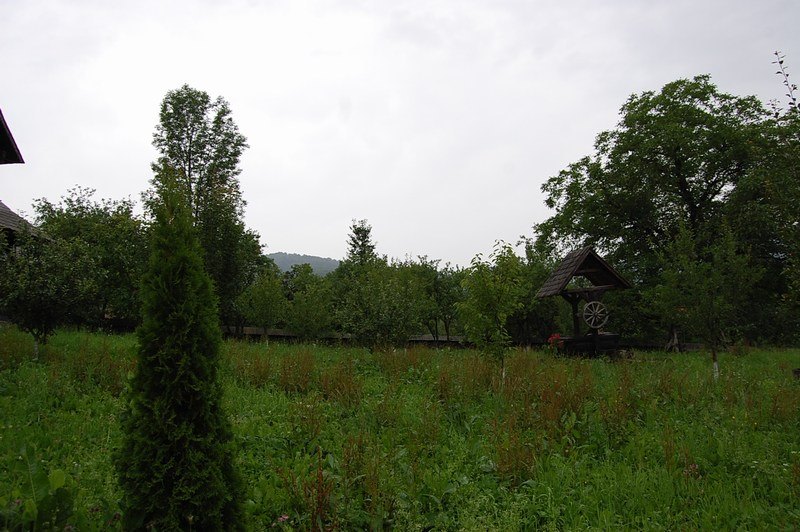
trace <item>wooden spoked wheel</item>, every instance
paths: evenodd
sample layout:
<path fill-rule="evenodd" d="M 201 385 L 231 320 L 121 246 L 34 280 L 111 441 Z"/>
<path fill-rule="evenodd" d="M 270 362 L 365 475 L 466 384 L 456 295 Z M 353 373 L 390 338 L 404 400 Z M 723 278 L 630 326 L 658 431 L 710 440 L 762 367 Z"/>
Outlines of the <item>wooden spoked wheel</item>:
<path fill-rule="evenodd" d="M 583 317 L 588 326 L 594 329 L 599 329 L 603 327 L 608 320 L 608 310 L 600 301 L 592 301 L 585 304 L 583 311 Z"/>

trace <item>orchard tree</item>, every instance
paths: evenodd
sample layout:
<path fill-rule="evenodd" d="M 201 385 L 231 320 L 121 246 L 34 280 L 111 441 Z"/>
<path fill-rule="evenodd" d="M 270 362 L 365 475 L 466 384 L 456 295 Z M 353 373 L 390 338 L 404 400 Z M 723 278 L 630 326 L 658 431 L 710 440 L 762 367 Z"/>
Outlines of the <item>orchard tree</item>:
<path fill-rule="evenodd" d="M 343 289 L 336 310 L 336 317 L 343 331 L 351 335 L 359 343 L 374 348 L 405 345 L 410 336 L 418 332 L 421 326 L 418 308 L 419 297 L 418 286 L 412 276 L 407 275 L 400 264 L 388 264 L 380 259 L 361 271 L 354 277 L 350 271 L 344 278 Z"/>
<path fill-rule="evenodd" d="M 94 299 L 86 302 L 77 318 L 81 323 L 95 327 L 107 325 L 132 330 L 140 318 L 138 290 L 147 257 L 146 237 L 142 222 L 133 213 L 133 203 L 129 200 L 102 200 L 98 202 L 93 199 L 95 190 L 77 187 L 68 191 L 56 205 L 43 197 L 34 203 L 39 229 L 49 238 L 68 241 L 76 240 L 82 243 L 91 255 L 95 267 L 85 273 L 91 277 L 96 290 Z"/>
<path fill-rule="evenodd" d="M 464 290 L 462 286 L 462 281 L 467 271 L 457 266 L 451 266 L 448 262 L 444 267 L 437 272 L 436 285 L 433 294 L 433 298 L 442 324 L 445 332 L 446 339 L 450 340 L 456 330 L 458 315 L 458 305 L 464 298 Z"/>
<path fill-rule="evenodd" d="M 204 269 L 196 234 L 184 195 L 173 193 L 167 185 L 160 191 L 162 203 L 156 207 L 149 263 L 142 286 L 143 322 L 138 331 L 139 349 L 136 370 L 121 421 L 123 440 L 115 460 L 123 495 L 124 527 L 128 529 L 189 530 L 243 530 L 241 501 L 242 484 L 233 466 L 232 432 L 230 424 L 222 409 L 222 387 L 218 374 L 221 338 L 215 298 L 210 279 Z"/>
<path fill-rule="evenodd" d="M 315 274 L 310 264 L 297 264 L 292 266 L 290 270 L 284 274 L 284 288 L 288 302 L 287 321 L 287 327 L 301 339 L 308 340 L 320 337 L 331 329 L 332 324 L 331 307 L 331 295 L 330 284 L 326 278 L 322 278 Z"/>
<path fill-rule="evenodd" d="M 6 251 L 4 245 L 0 245 L 0 313 L 5 314 L 22 330 L 31 334 L 34 339 L 34 356 L 38 357 L 40 344 L 46 344 L 48 339 L 57 327 L 72 322 L 85 306 L 96 298 L 97 289 L 92 273 L 97 266 L 86 244 L 78 239 L 53 239 L 36 230 L 18 235 L 14 251 Z"/>
<path fill-rule="evenodd" d="M 278 327 L 285 321 L 288 306 L 284 293 L 281 272 L 275 264 L 271 263 L 270 265 L 263 267 L 252 284 L 247 287 L 238 297 L 236 301 L 238 311 L 243 317 L 246 324 L 266 329 Z"/>
<path fill-rule="evenodd" d="M 506 328 L 513 342 L 518 345 L 527 345 L 547 339 L 557 328 L 558 307 L 554 298 L 539 299 L 535 297 L 537 293 L 549 276 L 555 265 L 543 250 L 539 249 L 531 239 L 523 239 L 525 250 L 525 257 L 520 261 L 519 274 L 520 299 L 518 309 L 507 318 Z"/>
<path fill-rule="evenodd" d="M 293 264 L 288 271 L 284 272 L 282 282 L 287 301 L 292 301 L 301 293 L 306 291 L 310 285 L 314 284 L 320 277 L 314 273 L 313 267 L 309 263 Z"/>
<path fill-rule="evenodd" d="M 498 242 L 488 261 L 479 254 L 474 258 L 462 282 L 466 297 L 458 306 L 460 318 L 468 339 L 476 343 L 478 347 L 494 355 L 502 360 L 504 351 L 511 342 L 511 337 L 507 328 L 507 320 L 521 308 L 521 297 L 524 292 L 522 281 L 523 264 L 510 246 L 503 242 Z"/>
<path fill-rule="evenodd" d="M 366 220 L 354 221 L 348 239 L 348 253 L 337 269 L 328 276 L 332 284 L 332 298 L 334 321 L 341 331 L 352 336 L 358 342 L 371 348 L 403 345 L 420 327 L 418 286 L 411 275 L 407 275 L 401 264 L 389 264 L 386 258 L 377 256 L 371 234 L 371 227 Z"/>
<path fill-rule="evenodd" d="M 421 321 L 436 342 L 439 338 L 440 313 L 436 299 L 439 292 L 440 282 L 438 260 L 429 260 L 426 256 L 418 257 L 418 262 L 409 262 L 407 266 L 414 277 L 419 288 L 420 294 L 420 299 L 418 306 Z"/>
<path fill-rule="evenodd" d="M 453 332 L 454 325 L 457 315 L 457 305 L 463 298 L 463 290 L 461 286 L 461 282 L 463 271 L 448 264 L 441 268 L 438 260 L 431 260 L 424 256 L 418 258 L 418 262 L 408 264 L 408 266 L 416 277 L 421 300 L 418 306 L 421 320 L 436 341 L 440 336 L 440 324 L 444 329 L 445 337 L 449 340 Z"/>
<path fill-rule="evenodd" d="M 664 256 L 664 265 L 661 284 L 651 290 L 656 306 L 660 311 L 663 320 L 670 325 L 676 325 L 685 332 L 701 340 L 711 353 L 715 380 L 719 376 L 718 353 L 727 343 L 740 336 L 742 328 L 747 322 L 746 304 L 761 273 L 749 263 L 749 256 L 738 252 L 732 233 L 724 226 L 719 239 L 709 246 L 705 247 L 698 243 L 688 227 L 681 226 L 677 236 L 668 247 Z"/>
<path fill-rule="evenodd" d="M 158 199 L 165 184 L 164 175 L 172 168 L 176 177 L 170 179 L 189 207 L 200 241 L 204 263 L 212 279 L 219 302 L 222 322 L 235 323 L 235 299 L 253 278 L 260 255 L 260 247 L 257 234 L 246 229 L 242 219 L 245 202 L 241 194 L 238 178 L 240 157 L 247 145 L 231 115 L 229 104 L 221 96 L 212 101 L 207 93 L 185 85 L 178 89 L 167 93 L 161 105 L 160 121 L 156 128 L 153 144 L 160 151 L 160 157 L 153 166 L 155 176 L 151 182 L 151 190 L 145 195 L 146 203 L 151 204 Z"/>

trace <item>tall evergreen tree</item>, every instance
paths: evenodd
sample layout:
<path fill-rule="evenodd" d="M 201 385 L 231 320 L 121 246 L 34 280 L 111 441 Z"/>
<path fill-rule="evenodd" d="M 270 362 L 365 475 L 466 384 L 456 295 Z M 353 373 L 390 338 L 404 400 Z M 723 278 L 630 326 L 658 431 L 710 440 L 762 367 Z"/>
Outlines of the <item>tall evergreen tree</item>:
<path fill-rule="evenodd" d="M 185 201 L 167 187 L 164 191 L 162 205 L 157 208 L 149 265 L 141 290 L 143 322 L 138 331 L 139 347 L 137 370 L 131 384 L 130 397 L 122 419 L 124 440 L 115 460 L 123 493 L 124 524 L 127 529 L 153 527 L 159 530 L 194 529 L 201 530 L 241 530 L 240 481 L 232 465 L 231 428 L 221 408 L 222 388 L 218 378 L 220 335 L 216 304 L 210 279 L 204 270 L 197 239 Z"/>
<path fill-rule="evenodd" d="M 372 239 L 371 233 L 372 227 L 365 218 L 357 221 L 353 219 L 350 229 L 350 234 L 348 237 L 348 250 L 346 260 L 358 266 L 363 266 L 372 263 L 378 259 L 375 250 L 375 244 Z"/>

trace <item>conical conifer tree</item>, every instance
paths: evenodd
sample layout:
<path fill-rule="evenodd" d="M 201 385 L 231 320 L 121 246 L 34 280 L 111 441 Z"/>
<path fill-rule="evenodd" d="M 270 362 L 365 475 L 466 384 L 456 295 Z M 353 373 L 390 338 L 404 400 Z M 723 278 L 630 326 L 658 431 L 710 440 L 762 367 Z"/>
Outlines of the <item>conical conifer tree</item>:
<path fill-rule="evenodd" d="M 187 207 L 181 203 L 180 196 L 167 191 L 156 214 L 149 267 L 141 289 L 143 322 L 138 331 L 139 349 L 137 371 L 131 383 L 129 400 L 122 418 L 123 443 L 116 457 L 116 464 L 123 493 L 124 524 L 126 529 L 188 530 L 237 530 L 243 527 L 240 500 L 241 482 L 232 464 L 231 427 L 221 408 L 222 390 L 218 377 L 219 349 L 221 340 L 215 299 L 209 277 L 204 270 L 198 243 Z"/>

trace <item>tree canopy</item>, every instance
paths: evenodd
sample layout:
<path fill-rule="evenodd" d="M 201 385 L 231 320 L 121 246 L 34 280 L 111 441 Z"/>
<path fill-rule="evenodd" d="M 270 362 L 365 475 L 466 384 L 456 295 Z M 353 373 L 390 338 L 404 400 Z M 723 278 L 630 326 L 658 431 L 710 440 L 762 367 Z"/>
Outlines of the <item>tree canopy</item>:
<path fill-rule="evenodd" d="M 211 276 L 219 302 L 221 320 L 233 324 L 237 319 L 235 300 L 253 278 L 260 255 L 259 236 L 246 228 L 242 218 L 245 204 L 238 181 L 240 157 L 247 145 L 245 137 L 239 132 L 228 103 L 221 96 L 212 101 L 207 93 L 184 85 L 179 89 L 168 92 L 161 104 L 160 121 L 154 134 L 153 143 L 161 155 L 153 165 L 154 177 L 151 182 L 152 188 L 146 195 L 146 202 L 153 208 L 166 184 L 165 175 L 169 178 L 188 205 L 199 237 L 205 266 Z"/>
<path fill-rule="evenodd" d="M 39 228 L 48 238 L 69 241 L 78 241 L 83 245 L 94 267 L 84 273 L 92 278 L 95 291 L 92 298 L 86 299 L 78 317 L 78 323 L 96 327 L 110 327 L 116 329 L 133 329 L 140 319 L 138 289 L 148 255 L 146 233 L 142 222 L 134 213 L 134 204 L 128 199 L 118 201 L 105 199 L 98 201 L 94 199 L 95 190 L 77 187 L 68 191 L 57 204 L 42 198 L 36 201 L 35 206 Z"/>
<path fill-rule="evenodd" d="M 686 251 L 688 247 L 673 245 L 682 230 L 690 236 L 697 259 L 710 265 L 722 233 L 731 232 L 736 256 L 744 255 L 754 271 L 764 269 L 770 272 L 746 289 L 751 297 L 743 303 L 751 321 L 741 329 L 750 339 L 776 338 L 782 334 L 773 327 L 786 308 L 782 295 L 789 292 L 791 228 L 797 212 L 786 205 L 786 198 L 797 194 L 796 137 L 797 123 L 785 116 L 777 120 L 755 97 L 740 97 L 721 92 L 706 75 L 667 83 L 659 92 L 649 91 L 630 97 L 620 110 L 620 121 L 614 129 L 598 134 L 594 153 L 570 165 L 543 185 L 547 204 L 555 213 L 535 228 L 538 246 L 557 254 L 577 246 L 592 245 L 605 255 L 641 289 L 658 286 L 667 281 L 662 274 L 672 259 L 668 255 Z M 613 297 L 624 302 L 623 309 L 637 309 L 638 316 L 628 313 L 627 319 L 640 322 L 640 332 L 660 311 L 648 304 L 638 291 Z"/>
<path fill-rule="evenodd" d="M 595 143 L 595 154 L 581 159 L 547 181 L 541 189 L 547 194 L 546 204 L 556 212 L 536 228 L 539 238 L 553 247 L 561 249 L 592 245 L 641 281 L 652 279 L 655 252 L 664 249 L 674 238 L 681 222 L 702 238 L 712 238 L 719 223 L 723 206 L 736 186 L 753 168 L 763 135 L 761 126 L 769 113 L 754 97 L 737 97 L 719 91 L 707 75 L 689 80 L 679 80 L 668 84 L 658 93 L 651 91 L 631 96 L 620 110 L 621 118 L 616 128 L 599 134 Z"/>

